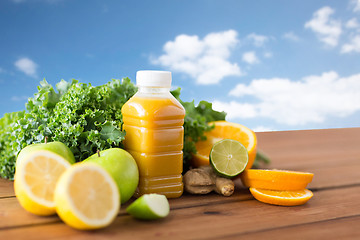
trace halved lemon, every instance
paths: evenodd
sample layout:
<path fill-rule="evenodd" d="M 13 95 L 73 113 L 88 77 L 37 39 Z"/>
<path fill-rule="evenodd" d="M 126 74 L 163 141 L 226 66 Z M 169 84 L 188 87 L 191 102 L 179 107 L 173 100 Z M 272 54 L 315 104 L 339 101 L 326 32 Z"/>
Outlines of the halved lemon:
<path fill-rule="evenodd" d="M 16 167 L 14 186 L 16 196 L 21 206 L 26 210 L 34 214 L 41 215 L 50 215 L 55 214 L 55 204 L 53 200 L 55 186 L 57 181 L 62 173 L 72 165 L 65 159 L 59 155 L 46 150 L 38 150 L 22 158 L 22 161 Z"/>
<path fill-rule="evenodd" d="M 115 182 L 109 173 L 105 169 L 94 163 L 82 163 L 80 164 L 75 164 L 64 173 L 60 178 L 56 186 L 54 197 L 57 212 L 59 216 L 65 223 L 74 228 L 84 230 L 88 230 L 102 228 L 108 226 L 114 219 L 119 211 L 120 205 L 120 198 L 119 191 Z"/>
<path fill-rule="evenodd" d="M 307 189 L 295 191 L 284 191 L 268 190 L 264 189 L 250 188 L 250 191 L 253 196 L 259 201 L 270 204 L 284 206 L 295 206 L 304 204 L 313 197 L 313 193 L 309 190 Z"/>
<path fill-rule="evenodd" d="M 215 121 L 208 124 L 216 127 L 210 131 L 205 133 L 207 140 L 203 141 L 198 141 L 196 144 L 197 153 L 193 155 L 192 162 L 192 167 L 197 167 L 205 165 L 209 165 L 209 155 L 212 148 L 215 143 L 221 140 L 226 139 L 232 139 L 238 141 L 245 146 L 248 152 L 248 163 L 245 169 L 250 169 L 252 166 L 256 156 L 257 139 L 255 133 L 250 129 L 240 124 L 224 121 Z"/>

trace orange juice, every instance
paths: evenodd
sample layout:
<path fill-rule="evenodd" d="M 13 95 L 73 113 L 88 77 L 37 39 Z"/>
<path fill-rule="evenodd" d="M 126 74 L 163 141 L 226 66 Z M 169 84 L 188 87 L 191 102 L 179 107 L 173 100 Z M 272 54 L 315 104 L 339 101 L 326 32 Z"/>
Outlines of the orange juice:
<path fill-rule="evenodd" d="M 138 92 L 122 107 L 123 121 L 123 129 L 127 132 L 123 143 L 126 150 L 130 152 L 135 159 L 139 169 L 140 179 L 136 195 L 138 196 L 148 193 L 155 193 L 162 194 L 170 198 L 180 197 L 183 192 L 182 174 L 183 158 L 183 139 L 184 131 L 183 127 L 185 112 L 183 106 L 170 94 L 171 80 L 171 73 L 160 71 L 139 71 L 137 74 L 137 84 L 139 88 Z"/>

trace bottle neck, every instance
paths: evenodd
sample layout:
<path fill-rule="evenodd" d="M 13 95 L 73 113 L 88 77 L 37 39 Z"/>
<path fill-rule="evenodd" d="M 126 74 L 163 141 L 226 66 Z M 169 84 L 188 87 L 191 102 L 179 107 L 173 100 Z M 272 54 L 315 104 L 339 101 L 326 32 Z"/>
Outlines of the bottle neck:
<path fill-rule="evenodd" d="M 156 87 L 142 86 L 138 86 L 138 91 L 139 93 L 150 94 L 162 94 L 170 92 L 170 88 L 164 87 Z"/>

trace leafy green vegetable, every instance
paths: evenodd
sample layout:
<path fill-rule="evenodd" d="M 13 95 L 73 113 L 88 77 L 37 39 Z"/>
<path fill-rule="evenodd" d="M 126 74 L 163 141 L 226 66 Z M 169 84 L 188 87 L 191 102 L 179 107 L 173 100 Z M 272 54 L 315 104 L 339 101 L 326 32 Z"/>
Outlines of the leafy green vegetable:
<path fill-rule="evenodd" d="M 125 138 L 125 133 L 122 129 L 122 115 L 120 109 L 127 100 L 134 95 L 137 89 L 127 77 L 121 81 L 114 79 L 106 84 L 95 87 L 90 84 L 79 83 L 75 80 L 68 82 L 61 80 L 54 88 L 44 80 L 40 82 L 37 93 L 26 103 L 26 111 L 5 114 L 0 120 L 0 177 L 13 179 L 15 168 L 16 156 L 21 149 L 30 144 L 43 142 L 45 137 L 50 141 L 60 141 L 66 144 L 73 152 L 77 161 L 83 160 L 97 151 L 117 146 L 121 148 L 121 141 Z M 184 170 L 188 169 L 192 153 L 196 153 L 195 142 L 205 139 L 204 132 L 213 129 L 207 123 L 212 120 L 225 120 L 225 113 L 216 112 L 212 108 L 212 104 L 204 101 L 195 106 L 194 102 L 183 102 L 180 98 L 180 88 L 171 93 L 182 103 L 186 110 L 184 129 Z"/>
<path fill-rule="evenodd" d="M 194 101 L 190 102 L 185 102 L 180 99 L 180 87 L 172 92 L 173 96 L 183 105 L 186 111 L 185 119 L 184 124 L 184 148 L 183 167 L 185 172 L 190 166 L 190 162 L 192 155 L 196 153 L 195 142 L 202 140 L 206 140 L 204 133 L 214 128 L 214 126 L 209 126 L 208 122 L 212 121 L 221 120 L 225 120 L 226 112 L 218 112 L 212 109 L 212 104 L 205 101 L 201 101 L 196 107 Z"/>
<path fill-rule="evenodd" d="M 0 119 L 0 176 L 3 177 L 12 178 L 14 173 L 14 166 L 16 153 L 13 149 L 13 143 L 11 139 L 11 133 L 10 126 L 14 124 L 17 120 L 18 121 L 23 118 L 25 111 L 19 111 L 21 112 L 6 113 L 3 118 Z"/>
<path fill-rule="evenodd" d="M 137 90 L 128 78 L 121 80 L 115 80 L 100 86 L 94 87 L 89 84 L 78 83 L 78 81 L 67 82 L 63 80 L 57 84 L 55 89 L 49 84 L 45 80 L 41 82 L 37 93 L 35 93 L 33 98 L 29 98 L 25 111 L 19 113 L 7 114 L 0 120 L 2 132 L 0 132 L 0 168 L 0 177 L 13 179 L 16 157 L 19 151 L 29 144 L 43 142 L 46 135 L 50 141 L 60 141 L 66 144 L 72 150 L 78 162 L 93 154 L 97 149 L 101 150 L 116 146 L 121 146 L 121 142 L 124 138 L 125 134 L 121 129 L 122 117 L 120 110 L 122 106 Z"/>

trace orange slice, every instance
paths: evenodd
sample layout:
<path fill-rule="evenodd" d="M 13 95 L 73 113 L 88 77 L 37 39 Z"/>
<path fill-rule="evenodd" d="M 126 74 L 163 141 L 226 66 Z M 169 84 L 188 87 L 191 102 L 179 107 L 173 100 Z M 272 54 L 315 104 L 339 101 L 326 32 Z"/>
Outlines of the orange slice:
<path fill-rule="evenodd" d="M 243 172 L 240 177 L 243 183 L 246 187 L 255 188 L 275 190 L 289 190 L 291 191 L 296 190 L 301 190 L 305 189 L 308 184 L 312 181 L 313 175 L 312 173 L 292 171 L 280 170 L 266 170 L 248 169 Z"/>
<path fill-rule="evenodd" d="M 259 201 L 266 203 L 275 205 L 288 206 L 295 206 L 305 204 L 308 200 L 312 198 L 313 194 L 310 190 L 306 189 L 301 190 L 297 191 L 283 191 L 269 190 L 253 188 L 250 188 L 250 191 L 253 196 Z"/>
<path fill-rule="evenodd" d="M 210 131 L 205 133 L 207 140 L 197 142 L 196 145 L 197 153 L 193 155 L 192 162 L 192 167 L 197 167 L 205 165 L 209 165 L 209 155 L 213 145 L 217 142 L 223 139 L 231 139 L 236 140 L 243 144 L 246 148 L 248 152 L 249 159 L 248 160 L 248 164 L 246 168 L 247 169 L 251 168 L 255 159 L 256 155 L 256 151 L 257 141 L 255 133 L 250 129 L 240 124 L 223 121 L 215 121 L 208 124 L 211 125 L 215 125 L 215 128 Z"/>

